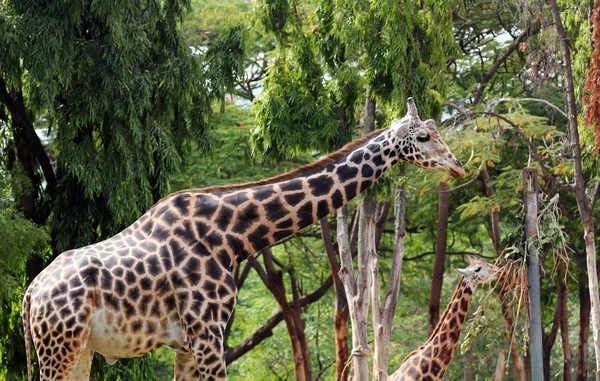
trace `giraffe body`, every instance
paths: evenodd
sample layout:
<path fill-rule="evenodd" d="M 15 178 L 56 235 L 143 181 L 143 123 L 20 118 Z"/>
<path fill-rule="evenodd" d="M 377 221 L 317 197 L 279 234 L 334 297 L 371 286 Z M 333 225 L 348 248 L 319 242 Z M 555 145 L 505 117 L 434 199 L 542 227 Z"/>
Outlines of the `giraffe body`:
<path fill-rule="evenodd" d="M 479 284 L 489 282 L 495 278 L 498 269 L 486 262 L 471 256 L 467 256 L 470 266 L 465 269 L 456 270 L 463 275 L 458 284 L 454 294 L 445 311 L 426 343 L 418 349 L 408 355 L 398 370 L 389 377 L 389 381 L 438 381 L 442 379 L 453 357 L 470 305 L 475 287 Z"/>
<path fill-rule="evenodd" d="M 118 359 L 142 356 L 162 345 L 176 351 L 175 380 L 226 380 L 223 341 L 223 334 L 236 302 L 237 291 L 232 272 L 235 267 L 249 256 L 319 220 L 348 202 L 372 184 L 385 170 L 398 161 L 407 161 L 425 168 L 444 171 L 455 177 L 464 177 L 465 172 L 439 135 L 432 121 L 420 121 L 413 101 L 409 100 L 409 112 L 403 119 L 393 121 L 390 128 L 376 131 L 315 163 L 283 175 L 254 183 L 177 192 L 161 200 L 132 225 L 113 237 L 101 242 L 61 254 L 33 280 L 25 294 L 22 311 L 27 344 L 31 335 L 38 357 L 42 380 L 88 380 L 93 352 L 101 353 L 110 364 Z"/>

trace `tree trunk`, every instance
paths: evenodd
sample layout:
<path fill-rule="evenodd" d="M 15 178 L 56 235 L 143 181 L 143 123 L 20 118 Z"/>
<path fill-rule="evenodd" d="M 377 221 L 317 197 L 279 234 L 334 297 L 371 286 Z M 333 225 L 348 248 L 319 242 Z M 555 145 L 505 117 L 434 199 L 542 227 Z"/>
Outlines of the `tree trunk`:
<path fill-rule="evenodd" d="M 383 381 L 387 380 L 388 359 L 389 355 L 389 342 L 393 319 L 397 303 L 400 285 L 402 265 L 404 254 L 404 238 L 406 234 L 406 194 L 404 185 L 399 185 L 396 190 L 395 195 L 394 217 L 395 215 L 395 230 L 394 251 L 391 269 L 387 291 L 384 301 L 383 308 L 381 305 L 379 275 L 379 270 L 377 258 L 373 256 L 372 272 L 373 276 L 372 293 L 373 326 L 375 338 L 374 343 L 373 370 L 373 380 L 378 381 Z M 401 169 L 401 175 L 405 176 L 405 166 L 403 165 Z"/>
<path fill-rule="evenodd" d="M 559 289 L 555 306 L 555 309 L 552 326 L 548 334 L 543 333 L 543 360 L 544 380 L 550 381 L 550 376 L 551 372 L 550 365 L 551 355 L 552 349 L 555 343 L 559 327 L 560 327 L 560 319 L 562 315 L 562 308 L 564 304 L 562 300 L 562 294 Z"/>
<path fill-rule="evenodd" d="M 375 255 L 375 246 L 376 222 L 375 218 L 376 200 L 367 196 L 360 202 L 359 226 L 357 272 L 357 278 L 356 313 L 356 320 L 352 319 L 353 333 L 354 338 L 354 325 L 357 324 L 357 333 L 359 336 L 358 347 L 354 344 L 353 354 L 359 348 L 362 355 L 367 361 L 369 353 L 368 350 L 367 329 L 369 306 L 369 298 L 372 281 L 372 259 Z M 359 372 L 355 373 L 355 380 L 359 381 L 368 380 L 368 365 L 366 360 Z M 366 369 L 367 373 L 363 374 Z"/>
<path fill-rule="evenodd" d="M 497 254 L 499 254 L 501 250 L 500 243 L 501 245 L 501 236 L 499 218 L 499 206 L 494 205 L 491 212 L 490 221 L 490 228 L 489 235 L 492 241 L 493 246 Z M 487 196 L 491 198 L 495 193 L 493 188 L 491 184 L 491 180 L 488 172 L 484 167 L 480 172 L 478 177 L 480 180 L 482 188 L 484 192 Z"/>
<path fill-rule="evenodd" d="M 572 367 L 572 355 L 569 338 L 568 325 L 568 289 L 564 273 L 559 273 L 560 280 L 559 281 L 559 294 L 562 305 L 560 309 L 561 313 L 560 320 L 560 325 L 563 351 L 564 355 L 563 370 L 564 374 L 563 379 L 565 381 L 571 381 Z"/>
<path fill-rule="evenodd" d="M 586 261 L 588 273 L 588 282 L 591 302 L 590 311 L 593 329 L 593 341 L 596 358 L 595 377 L 596 381 L 600 381 L 600 297 L 598 289 L 598 279 L 596 259 L 593 211 L 590 207 L 586 193 L 586 186 L 583 171 L 577 121 L 577 113 L 571 62 L 571 55 L 568 37 L 560 17 L 560 12 L 556 0 L 547 0 L 550 6 L 553 19 L 558 35 L 563 55 L 564 75 L 566 82 L 566 90 L 569 126 L 571 138 L 571 149 L 573 153 L 574 179 L 575 177 L 574 191 L 584 230 L 584 238 L 586 250 Z"/>
<path fill-rule="evenodd" d="M 283 312 L 279 311 L 270 318 L 259 328 L 237 345 L 234 347 L 228 347 L 225 352 L 225 359 L 227 364 L 230 364 L 247 353 L 267 338 L 273 335 L 272 331 L 284 318 Z M 329 277 L 313 292 L 300 298 L 297 303 L 300 307 L 304 307 L 321 299 L 333 285 L 333 281 L 332 277 Z M 289 307 L 292 308 L 293 304 Z"/>
<path fill-rule="evenodd" d="M 347 208 L 344 207 L 338 211 L 338 245 L 341 267 L 339 274 L 342 281 L 348 302 L 349 312 L 352 328 L 352 360 L 354 379 L 358 381 L 366 381 L 368 377 L 368 360 L 367 321 L 369 305 L 369 292 L 371 285 L 370 257 L 375 255 L 376 215 L 376 202 L 374 198 L 367 196 L 361 200 L 358 221 L 358 238 L 357 273 L 355 278 L 350 246 L 351 242 L 348 236 L 347 219 Z M 367 95 L 365 103 L 365 122 L 363 131 L 367 133 L 374 130 L 376 103 L 367 90 Z"/>
<path fill-rule="evenodd" d="M 29 220 L 35 223 L 39 223 L 38 217 L 36 213 L 36 202 L 34 194 L 34 188 L 36 180 L 35 175 L 35 169 L 33 164 L 33 160 L 27 147 L 26 140 L 17 124 L 13 121 L 13 137 L 15 156 L 25 176 L 28 180 L 30 184 L 20 184 L 19 193 L 19 205 L 24 217 Z M 33 255 L 26 261 L 26 267 L 27 285 L 44 269 L 42 258 L 37 255 Z"/>
<path fill-rule="evenodd" d="M 595 351 L 596 359 L 595 375 L 596 381 L 600 381 L 600 298 L 598 282 L 598 276 L 596 260 L 595 235 L 592 211 L 589 209 L 583 223 L 585 232 L 584 238 L 586 249 L 586 261 L 588 273 L 588 288 L 590 295 L 590 313 L 592 322 L 593 332 L 592 337 Z"/>
<path fill-rule="evenodd" d="M 586 381 L 587 379 L 589 354 L 588 349 L 591 304 L 590 300 L 589 287 L 587 283 L 587 271 L 584 254 L 575 253 L 575 256 L 579 265 L 578 292 L 580 309 L 579 320 L 579 334 L 578 351 L 577 368 L 576 381 Z"/>
<path fill-rule="evenodd" d="M 504 379 L 505 369 L 505 349 L 501 347 L 498 350 L 498 356 L 496 364 L 495 373 L 494 371 L 493 381 L 501 381 Z"/>
<path fill-rule="evenodd" d="M 298 298 L 295 298 L 294 303 L 288 303 L 286 295 L 285 286 L 282 272 L 275 269 L 270 248 L 266 248 L 262 250 L 265 267 L 264 271 L 256 259 L 251 255 L 248 259 L 258 273 L 265 285 L 273 295 L 281 308 L 291 342 L 295 373 L 297 381 L 311 381 L 311 375 L 310 356 L 304 332 L 304 323 L 301 318 L 301 312 L 299 308 Z M 296 280 L 292 279 L 292 283 Z"/>
<path fill-rule="evenodd" d="M 31 182 L 30 186 L 22 189 L 20 195 L 19 204 L 25 218 L 37 224 L 41 224 L 46 221 L 40 221 L 40 216 L 36 214 L 36 199 L 33 192 L 33 188 L 38 181 L 35 171 L 34 162 L 34 157 L 39 164 L 46 179 L 46 188 L 51 199 L 54 200 L 56 196 L 56 178 L 48 157 L 36 133 L 32 123 L 28 118 L 22 92 L 16 89 L 8 89 L 4 80 L 0 77 L 0 101 L 5 105 L 11 116 L 11 122 L 14 144 L 15 155 L 27 178 Z M 26 267 L 27 285 L 43 270 L 44 266 L 42 258 L 34 254 L 27 260 Z"/>
<path fill-rule="evenodd" d="M 433 271 L 429 305 L 429 335 L 431 335 L 439 320 L 440 301 L 443 282 L 443 278 L 445 267 L 445 263 L 447 240 L 448 217 L 449 211 L 449 195 L 447 182 L 440 182 L 438 192 L 438 222 L 436 246 L 436 254 L 434 267 Z"/>
<path fill-rule="evenodd" d="M 342 281 L 339 276 L 340 266 L 336 258 L 334 245 L 333 244 L 327 218 L 320 220 L 321 233 L 333 278 L 335 301 L 334 324 L 336 348 L 336 381 L 347 380 L 347 372 L 344 374 L 344 368 L 348 360 L 349 353 L 348 346 L 348 331 L 347 326 L 349 314 L 348 305 L 344 288 Z"/>
<path fill-rule="evenodd" d="M 337 236 L 341 267 L 339 273 L 346 293 L 351 321 L 352 333 L 352 369 L 354 380 L 363 381 L 368 380 L 368 347 L 366 326 L 366 321 L 368 309 L 368 290 L 364 285 L 370 283 L 370 273 L 366 267 L 360 265 L 361 261 L 366 264 L 365 258 L 366 253 L 364 249 L 367 220 L 364 216 L 370 212 L 363 201 L 359 215 L 359 268 L 358 276 L 355 278 L 347 224 L 347 207 L 345 206 L 338 210 L 337 217 Z M 371 222 L 374 230 L 374 221 Z"/>

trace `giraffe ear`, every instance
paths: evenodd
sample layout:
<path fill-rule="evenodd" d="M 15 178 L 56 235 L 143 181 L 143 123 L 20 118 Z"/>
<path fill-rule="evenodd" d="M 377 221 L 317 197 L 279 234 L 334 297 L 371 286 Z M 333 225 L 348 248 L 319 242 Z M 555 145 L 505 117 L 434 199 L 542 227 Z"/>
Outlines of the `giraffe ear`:
<path fill-rule="evenodd" d="M 456 269 L 457 272 L 463 276 L 466 276 L 468 274 L 468 270 L 466 269 Z"/>
<path fill-rule="evenodd" d="M 410 122 L 408 118 L 402 118 L 404 119 L 398 120 L 396 119 L 392 121 L 391 128 L 399 139 L 401 139 L 405 138 L 408 133 L 409 129 Z"/>

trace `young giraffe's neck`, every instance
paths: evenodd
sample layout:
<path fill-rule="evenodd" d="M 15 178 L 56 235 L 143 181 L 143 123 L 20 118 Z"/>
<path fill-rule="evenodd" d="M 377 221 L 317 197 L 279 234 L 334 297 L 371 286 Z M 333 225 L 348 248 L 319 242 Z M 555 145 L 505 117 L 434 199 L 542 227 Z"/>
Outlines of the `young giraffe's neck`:
<path fill-rule="evenodd" d="M 427 342 L 421 347 L 407 356 L 399 370 L 394 375 L 400 374 L 399 378 L 393 377 L 392 380 L 422 380 L 426 379 L 435 380 L 441 380 L 453 357 L 472 299 L 474 287 L 467 282 L 464 277 L 462 277 L 451 300 Z"/>
<path fill-rule="evenodd" d="M 160 219 L 170 226 L 185 224 L 185 220 L 190 220 L 187 228 L 192 230 L 190 237 L 198 250 L 216 253 L 224 264 L 229 256 L 232 267 L 263 248 L 289 236 L 328 215 L 353 199 L 367 188 L 393 164 L 404 159 L 405 153 L 400 140 L 391 128 L 371 133 L 368 138 L 348 146 L 311 165 L 278 177 L 250 184 L 208 188 L 178 192 L 158 202 L 149 212 L 154 219 Z M 406 154 L 413 153 L 407 150 Z"/>

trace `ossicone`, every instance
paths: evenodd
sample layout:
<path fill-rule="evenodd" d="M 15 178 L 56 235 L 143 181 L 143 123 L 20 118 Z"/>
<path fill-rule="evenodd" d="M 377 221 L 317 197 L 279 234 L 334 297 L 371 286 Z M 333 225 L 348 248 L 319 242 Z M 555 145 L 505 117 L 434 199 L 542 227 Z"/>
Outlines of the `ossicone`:
<path fill-rule="evenodd" d="M 407 116 L 420 120 L 417 109 L 416 105 L 412 97 L 409 97 L 407 100 Z"/>

